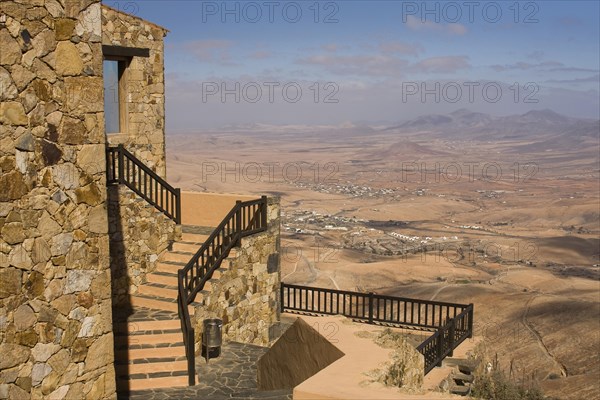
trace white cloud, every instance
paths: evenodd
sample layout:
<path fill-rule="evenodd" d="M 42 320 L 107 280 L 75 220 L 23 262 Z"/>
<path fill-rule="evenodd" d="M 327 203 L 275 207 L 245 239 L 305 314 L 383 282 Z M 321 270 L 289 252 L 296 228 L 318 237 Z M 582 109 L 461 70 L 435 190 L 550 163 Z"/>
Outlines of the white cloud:
<path fill-rule="evenodd" d="M 263 59 L 270 58 L 272 55 L 272 53 L 268 51 L 264 50 L 257 50 L 250 54 L 249 57 L 253 59 Z"/>
<path fill-rule="evenodd" d="M 437 23 L 429 20 L 423 21 L 416 17 L 412 15 L 408 15 L 406 19 L 406 25 L 409 29 L 417 31 L 433 31 L 443 33 L 447 33 L 455 35 L 464 35 L 468 32 L 467 27 L 459 23 Z"/>
<path fill-rule="evenodd" d="M 565 79 L 559 80 L 555 79 L 545 81 L 548 83 L 565 83 L 570 84 L 587 83 L 589 82 L 600 83 L 600 74 L 595 75 L 583 78 Z"/>
<path fill-rule="evenodd" d="M 456 23 L 454 23 L 446 25 L 446 29 L 451 33 L 457 35 L 464 35 L 467 33 L 467 29 L 464 25 Z"/>
<path fill-rule="evenodd" d="M 385 55 L 351 55 L 345 56 L 323 55 L 314 55 L 298 60 L 297 63 L 307 65 L 321 66 L 333 73 L 347 75 L 380 76 L 397 76 L 401 75 L 408 65 L 408 61 L 401 59 Z"/>
<path fill-rule="evenodd" d="M 541 69 L 551 67 L 561 67 L 565 65 L 561 62 L 551 61 L 545 61 L 539 63 L 517 62 L 513 64 L 497 65 L 492 65 L 491 68 L 497 72 L 500 72 L 510 70 L 518 70 Z"/>
<path fill-rule="evenodd" d="M 545 54 L 543 51 L 537 50 L 527 54 L 527 56 L 528 58 L 538 60 L 543 58 Z"/>
<path fill-rule="evenodd" d="M 400 41 L 389 41 L 380 43 L 379 48 L 380 51 L 385 54 L 397 54 L 416 55 L 424 50 L 422 45 L 416 44 L 412 44 Z"/>
<path fill-rule="evenodd" d="M 598 72 L 598 69 L 585 68 L 573 67 L 559 67 L 557 68 L 552 68 L 547 71 L 552 72 L 589 72 L 593 73 L 594 72 Z"/>
<path fill-rule="evenodd" d="M 339 48 L 338 44 L 334 43 L 330 43 L 322 46 L 322 49 L 328 52 L 337 52 L 338 48 Z"/>
<path fill-rule="evenodd" d="M 186 42 L 182 44 L 183 49 L 188 52 L 201 61 L 215 63 L 223 65 L 235 65 L 231 60 L 230 50 L 233 44 L 230 40 L 211 39 L 205 39 L 203 40 L 198 40 Z"/>
<path fill-rule="evenodd" d="M 442 73 L 456 72 L 457 70 L 467 69 L 471 67 L 468 61 L 468 56 L 442 56 L 440 57 L 433 57 L 422 60 L 413 65 L 411 69 L 417 71 L 425 72 Z"/>

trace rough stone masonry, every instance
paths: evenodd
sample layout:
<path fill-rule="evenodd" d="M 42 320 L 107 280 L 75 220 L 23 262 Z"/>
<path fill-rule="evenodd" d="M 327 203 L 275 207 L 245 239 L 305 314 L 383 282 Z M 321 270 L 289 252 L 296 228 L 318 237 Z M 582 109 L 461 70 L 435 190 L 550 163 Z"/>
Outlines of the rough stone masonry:
<path fill-rule="evenodd" d="M 179 233 L 174 224 L 147 204 L 138 202 L 125 189 L 115 188 L 115 198 L 107 199 L 105 144 L 122 144 L 164 178 L 166 174 L 164 139 L 164 88 L 163 39 L 167 31 L 158 26 L 102 5 L 98 0 L 18 0 L 0 3 L 0 234 L 0 353 L 6 356 L 0 359 L 0 398 L 115 398 L 115 388 L 111 299 L 133 291 L 167 246 Z M 105 136 L 103 105 L 103 45 L 149 48 L 150 57 L 131 57 L 127 68 L 127 129 L 116 135 Z M 122 270 L 115 270 L 111 280 L 111 256 Z M 109 234 L 108 216 L 118 227 Z"/>
<path fill-rule="evenodd" d="M 218 318 L 223 320 L 223 338 L 227 340 L 267 346 L 275 339 L 269 334 L 280 319 L 279 311 L 280 261 L 279 257 L 280 245 L 280 207 L 279 198 L 270 197 L 268 201 L 267 216 L 267 231 L 262 233 L 243 238 L 237 255 L 219 278 L 211 280 L 210 290 L 201 292 L 196 300 L 197 303 L 194 316 L 196 351 L 200 353 L 203 328 L 203 320 L 207 318 Z"/>
<path fill-rule="evenodd" d="M 115 387 L 106 191 L 104 115 L 103 110 L 101 8 L 100 0 L 23 0 L 0 3 L 0 216 L 0 398 L 21 399 L 60 398 L 115 398 Z"/>

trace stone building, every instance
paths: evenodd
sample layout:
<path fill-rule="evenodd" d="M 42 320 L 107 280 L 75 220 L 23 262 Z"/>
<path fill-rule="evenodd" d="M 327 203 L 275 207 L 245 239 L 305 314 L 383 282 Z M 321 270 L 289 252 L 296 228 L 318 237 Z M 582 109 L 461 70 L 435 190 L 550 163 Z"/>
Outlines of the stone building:
<path fill-rule="evenodd" d="M 113 399 L 120 392 L 142 387 L 188 385 L 184 347 L 171 345 L 182 340 L 180 334 L 149 339 L 169 346 L 170 356 L 155 364 L 136 362 L 153 353 L 139 354 L 130 345 L 129 334 L 151 337 L 155 327 L 181 330 L 177 310 L 177 272 L 196 251 L 201 239 L 181 232 L 180 191 L 168 189 L 165 156 L 165 121 L 163 39 L 168 31 L 157 25 L 101 4 L 99 0 L 17 0 L 0 2 L 0 355 L 0 398 Z M 277 253 L 278 204 L 270 200 L 268 218 L 270 230 L 243 241 L 243 262 L 237 261 L 233 274 L 242 277 L 227 286 L 231 293 L 250 293 L 235 315 L 237 320 L 226 322 L 225 333 L 236 338 L 239 327 L 246 325 L 243 341 L 265 344 L 271 324 L 277 323 L 279 274 Z M 227 316 L 226 305 L 215 295 L 209 312 L 199 314 L 220 317 Z M 247 328 L 258 316 L 262 321 L 261 327 Z M 255 271 L 265 282 L 247 279 Z M 155 370 L 169 371 L 171 376 L 153 375 Z M 143 317 L 153 313 L 160 316 L 150 321 Z M 133 160 L 143 166 L 123 165 Z M 192 324 L 201 328 L 198 315 Z M 123 176 L 134 170 L 138 177 Z M 146 376 L 134 381 L 135 374 Z M 202 329 L 196 329 L 197 341 Z"/>
<path fill-rule="evenodd" d="M 102 99 L 103 94 L 101 4 L 97 1 L 27 1 L 23 2 L 9 1 L 0 3 L 0 83 L 1 87 L 0 124 L 0 223 L 1 227 L 0 294 L 0 327 L 2 357 L 0 364 L 0 397 L 15 399 L 52 397 L 57 398 L 110 398 L 115 396 L 115 380 L 107 207 L 106 175 L 103 156 L 106 143 Z"/>

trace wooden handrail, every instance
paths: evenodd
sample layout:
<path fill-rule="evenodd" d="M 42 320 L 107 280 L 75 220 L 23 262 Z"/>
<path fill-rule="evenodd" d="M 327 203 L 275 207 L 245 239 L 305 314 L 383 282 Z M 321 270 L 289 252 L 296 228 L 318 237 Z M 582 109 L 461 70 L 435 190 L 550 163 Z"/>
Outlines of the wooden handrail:
<path fill-rule="evenodd" d="M 280 312 L 287 311 L 305 313 L 331 315 L 340 314 L 357 321 L 372 324 L 384 323 L 399 326 L 405 326 L 427 330 L 434 330 L 433 334 L 417 347 L 417 351 L 424 355 L 424 375 L 437 365 L 441 365 L 442 360 L 447 356 L 452 354 L 453 350 L 465 340 L 473 336 L 473 304 L 466 305 L 462 304 L 407 298 L 376 294 L 372 292 L 365 293 L 280 283 Z"/>
<path fill-rule="evenodd" d="M 107 184 L 123 184 L 129 188 L 156 208 L 172 219 L 178 224 L 181 224 L 181 193 L 179 188 L 175 188 L 167 182 L 121 145 L 107 147 Z"/>
<path fill-rule="evenodd" d="M 472 337 L 473 333 L 473 304 L 469 304 L 461 313 L 449 321 L 417 347 L 417 351 L 423 354 L 425 362 L 425 375 L 436 366 L 441 366 L 443 359 L 447 356 L 452 356 L 453 350 L 461 344 L 465 340 Z"/>
<path fill-rule="evenodd" d="M 197 251 L 184 268 L 178 270 L 178 311 L 180 319 L 188 364 L 188 371 L 189 385 L 195 385 L 195 374 L 194 329 L 191 323 L 188 307 L 194 300 L 198 292 L 202 290 L 205 284 L 212 276 L 214 271 L 218 269 L 233 247 L 239 246 L 242 238 L 246 236 L 267 230 L 267 197 L 263 195 L 260 199 L 243 202 L 237 201 L 235 205 Z"/>

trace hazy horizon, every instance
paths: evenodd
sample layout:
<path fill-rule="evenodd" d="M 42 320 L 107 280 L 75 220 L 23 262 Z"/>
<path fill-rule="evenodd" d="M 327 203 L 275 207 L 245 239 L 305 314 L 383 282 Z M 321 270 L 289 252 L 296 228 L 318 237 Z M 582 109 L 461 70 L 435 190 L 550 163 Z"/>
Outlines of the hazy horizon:
<path fill-rule="evenodd" d="M 197 133 L 240 132 L 264 132 L 268 130 L 279 133 L 283 131 L 292 133 L 295 130 L 305 129 L 318 131 L 337 130 L 341 131 L 361 128 L 377 130 L 383 130 L 397 127 L 405 123 L 417 120 L 424 117 L 435 116 L 450 116 L 460 112 L 477 114 L 477 112 L 467 108 L 460 108 L 450 112 L 438 114 L 430 113 L 419 114 L 407 119 L 391 121 L 347 121 L 336 124 L 287 124 L 249 123 L 229 124 L 218 127 L 211 128 L 193 129 L 166 129 L 166 135 L 192 134 Z M 542 115 L 554 113 L 561 117 L 565 117 L 571 120 L 575 123 L 582 122 L 589 122 L 593 123 L 600 120 L 600 118 L 593 118 L 577 117 L 566 115 L 551 109 L 533 109 L 521 114 L 515 114 L 495 115 L 491 113 L 478 113 L 496 119 L 504 119 L 521 117 L 533 112 Z"/>

